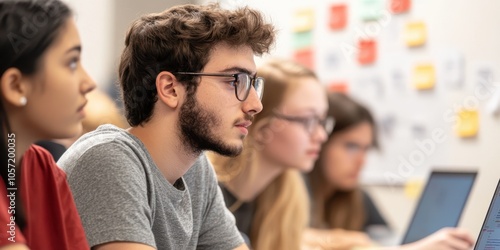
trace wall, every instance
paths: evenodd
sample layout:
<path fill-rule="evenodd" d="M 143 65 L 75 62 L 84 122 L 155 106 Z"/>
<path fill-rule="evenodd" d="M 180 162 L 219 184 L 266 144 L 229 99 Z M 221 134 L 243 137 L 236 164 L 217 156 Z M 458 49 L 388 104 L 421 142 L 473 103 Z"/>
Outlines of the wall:
<path fill-rule="evenodd" d="M 100 88 L 106 88 L 115 81 L 118 63 L 124 44 L 124 38 L 129 25 L 136 19 L 142 15 L 147 13 L 160 12 L 169 7 L 179 4 L 190 3 L 194 1 L 184 0 L 143 0 L 139 1 L 133 0 L 88 0 L 84 1 L 74 0 L 64 0 L 71 6 L 75 13 L 76 24 L 79 30 L 83 48 L 82 57 L 82 63 L 90 75 Z"/>

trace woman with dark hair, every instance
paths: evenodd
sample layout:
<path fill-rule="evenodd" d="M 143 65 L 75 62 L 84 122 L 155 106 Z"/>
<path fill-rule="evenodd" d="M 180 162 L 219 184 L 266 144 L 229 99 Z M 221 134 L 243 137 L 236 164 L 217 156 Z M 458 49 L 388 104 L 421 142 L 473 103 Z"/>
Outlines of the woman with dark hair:
<path fill-rule="evenodd" d="M 332 93 L 329 100 L 330 110 L 330 115 L 336 119 L 336 125 L 328 141 L 323 147 L 322 152 L 312 172 L 309 173 L 309 181 L 312 191 L 313 198 L 312 203 L 314 214 L 312 221 L 313 226 L 318 227 L 341 228 L 346 230 L 365 231 L 370 225 L 388 225 L 383 218 L 368 195 L 358 187 L 358 176 L 364 164 L 364 154 L 373 147 L 377 147 L 376 125 L 373 117 L 367 109 L 344 94 Z"/>
<path fill-rule="evenodd" d="M 71 12 L 65 4 L 57 0 L 24 0 L 20 1 L 2 0 L 0 4 L 0 157 L 2 164 L 0 186 L 0 224 L 5 226 L 0 232 L 0 249 L 89 249 L 81 223 L 64 172 L 58 168 L 50 154 L 32 143 L 39 140 L 57 138 L 69 138 L 81 133 L 81 121 L 84 116 L 83 109 L 86 103 L 85 94 L 93 89 L 95 85 L 80 64 L 81 43 Z"/>
<path fill-rule="evenodd" d="M 328 97 L 329 105 L 328 115 L 334 117 L 336 122 L 332 132 L 323 146 L 319 157 L 313 170 L 307 176 L 306 181 L 309 185 L 311 193 L 311 225 L 314 229 L 308 232 L 312 235 L 324 235 L 327 230 L 317 230 L 324 229 L 345 230 L 342 236 L 344 241 L 350 242 L 352 246 L 356 246 L 356 239 L 350 241 L 347 232 L 365 231 L 371 225 L 387 225 L 371 200 L 358 186 L 359 174 L 363 167 L 367 151 L 378 146 L 376 124 L 369 110 L 365 107 L 346 95 L 339 93 L 330 93 Z M 468 233 L 460 229 L 445 228 L 417 242 L 393 248 L 382 248 L 387 249 L 430 249 L 434 250 L 447 249 L 470 249 L 474 241 Z"/>

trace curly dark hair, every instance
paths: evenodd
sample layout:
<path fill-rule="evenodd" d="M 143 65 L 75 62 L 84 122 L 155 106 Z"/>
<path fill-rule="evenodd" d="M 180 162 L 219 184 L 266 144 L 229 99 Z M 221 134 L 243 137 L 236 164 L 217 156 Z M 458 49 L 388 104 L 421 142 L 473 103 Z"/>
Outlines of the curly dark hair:
<path fill-rule="evenodd" d="M 218 4 L 202 5 L 194 5 L 188 4 L 173 7 L 162 12 L 144 15 L 133 23 L 126 36 L 124 49 L 119 68 L 119 83 L 121 87 L 127 121 L 132 126 L 141 125 L 151 119 L 154 105 L 157 100 L 157 93 L 155 83 L 156 76 L 162 71 L 176 72 L 185 71 L 200 72 L 208 61 L 212 50 L 217 44 L 224 43 L 230 46 L 249 46 L 257 56 L 268 52 L 275 39 L 275 29 L 273 25 L 265 21 L 261 13 L 255 10 L 245 7 L 234 10 L 227 10 L 220 8 Z M 197 85 L 194 76 L 178 76 L 178 80 L 186 85 L 188 96 L 196 92 Z"/>

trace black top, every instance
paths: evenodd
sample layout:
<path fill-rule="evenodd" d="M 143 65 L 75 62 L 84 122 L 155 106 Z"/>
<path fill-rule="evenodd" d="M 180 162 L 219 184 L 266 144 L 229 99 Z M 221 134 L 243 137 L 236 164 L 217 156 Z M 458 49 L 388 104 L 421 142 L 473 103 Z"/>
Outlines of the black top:
<path fill-rule="evenodd" d="M 387 223 L 383 217 L 380 213 L 370 196 L 364 191 L 362 191 L 363 197 L 363 201 L 365 209 L 366 220 L 364 226 L 363 225 L 364 231 L 367 231 L 368 227 L 374 225 L 379 225 L 388 226 Z"/>
<path fill-rule="evenodd" d="M 238 229 L 242 235 L 247 245 L 250 246 L 249 238 L 248 235 L 250 235 L 251 227 L 252 222 L 255 210 L 255 206 L 254 202 L 244 202 L 238 207 L 237 207 L 235 211 L 231 211 L 235 217 L 236 223 Z M 219 183 L 221 189 L 223 194 L 226 206 L 229 208 L 237 202 L 238 200 L 230 191 L 225 188 L 223 184 Z"/>
<path fill-rule="evenodd" d="M 56 162 L 57 162 L 62 155 L 66 150 L 66 148 L 62 145 L 58 143 L 51 141 L 46 140 L 42 141 L 39 141 L 34 144 L 36 144 L 46 149 L 53 157 Z"/>
<path fill-rule="evenodd" d="M 252 222 L 255 211 L 255 202 L 244 202 L 239 206 L 237 207 L 235 211 L 231 211 L 235 218 L 237 227 L 240 232 L 245 240 L 248 246 L 252 246 L 249 241 L 248 235 L 250 235 L 251 227 Z M 386 221 L 380 213 L 370 196 L 364 191 L 362 191 L 363 197 L 363 201 L 365 209 L 366 217 L 365 225 L 363 226 L 365 233 L 369 227 L 375 225 L 379 225 L 388 226 Z M 230 191 L 225 188 L 223 184 L 219 183 L 226 205 L 229 208 L 234 205 L 239 201 Z"/>

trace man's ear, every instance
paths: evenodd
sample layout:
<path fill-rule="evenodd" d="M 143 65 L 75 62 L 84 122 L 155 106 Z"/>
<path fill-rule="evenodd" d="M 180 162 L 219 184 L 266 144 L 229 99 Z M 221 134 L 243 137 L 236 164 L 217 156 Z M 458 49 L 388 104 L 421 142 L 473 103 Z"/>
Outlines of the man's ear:
<path fill-rule="evenodd" d="M 29 87 L 27 83 L 25 78 L 23 78 L 23 74 L 16 68 L 8 68 L 0 78 L 0 92 L 8 104 L 19 107 L 26 105 L 28 92 L 29 92 Z"/>
<path fill-rule="evenodd" d="M 175 76 L 171 73 L 166 71 L 162 71 L 157 75 L 156 82 L 156 86 L 158 98 L 160 100 L 164 103 L 171 108 L 176 108 L 181 102 L 184 97 L 185 90 L 184 86 L 177 81 Z"/>

